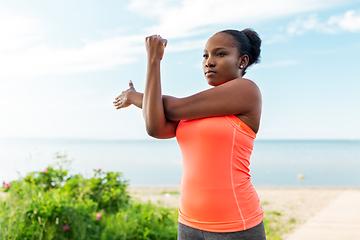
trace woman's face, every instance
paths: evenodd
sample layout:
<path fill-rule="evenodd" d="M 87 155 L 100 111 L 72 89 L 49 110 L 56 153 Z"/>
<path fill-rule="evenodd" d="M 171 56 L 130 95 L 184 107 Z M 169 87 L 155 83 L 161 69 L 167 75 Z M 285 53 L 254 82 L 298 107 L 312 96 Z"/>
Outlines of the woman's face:
<path fill-rule="evenodd" d="M 234 40 L 232 36 L 225 33 L 217 33 L 208 40 L 205 47 L 203 58 L 204 56 L 203 64 L 202 64 L 205 77 L 208 83 L 213 86 L 217 86 L 222 84 L 228 81 L 241 77 L 241 69 L 240 71 L 241 58 L 239 53 L 237 49 L 234 45 Z"/>

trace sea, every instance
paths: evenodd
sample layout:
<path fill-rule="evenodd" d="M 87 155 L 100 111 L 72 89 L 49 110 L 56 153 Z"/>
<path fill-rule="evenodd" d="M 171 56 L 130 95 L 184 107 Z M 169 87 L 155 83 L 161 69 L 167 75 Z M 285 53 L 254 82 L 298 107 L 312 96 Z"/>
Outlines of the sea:
<path fill-rule="evenodd" d="M 51 165 L 55 164 L 57 155 L 64 156 L 71 161 L 69 174 L 81 174 L 85 177 L 93 177 L 94 170 L 122 172 L 123 179 L 128 181 L 130 186 L 178 186 L 181 178 L 182 170 L 181 152 L 175 139 L 167 140 L 93 140 L 43 139 L 0 139 L 0 183 L 7 182 L 18 179 L 33 171 L 41 171 Z M 255 187 L 293 187 L 360 188 L 360 140 L 255 140 L 255 143 L 250 166 L 251 181 Z"/>

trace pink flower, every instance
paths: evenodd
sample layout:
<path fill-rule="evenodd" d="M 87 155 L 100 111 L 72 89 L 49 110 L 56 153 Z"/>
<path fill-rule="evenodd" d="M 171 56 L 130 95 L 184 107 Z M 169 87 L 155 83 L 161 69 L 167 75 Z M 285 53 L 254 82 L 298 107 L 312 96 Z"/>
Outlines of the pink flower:
<path fill-rule="evenodd" d="M 43 170 L 42 173 L 45 173 L 49 170 L 47 168 Z"/>
<path fill-rule="evenodd" d="M 62 226 L 62 230 L 65 231 L 69 230 L 71 228 L 67 225 L 63 225 L 65 226 Z"/>
<path fill-rule="evenodd" d="M 96 217 L 96 220 L 99 221 L 102 216 L 101 212 L 99 212 Z"/>
<path fill-rule="evenodd" d="M 98 168 L 99 173 L 102 169 L 100 168 Z"/>
<path fill-rule="evenodd" d="M 10 186 L 10 183 L 4 183 L 4 187 L 7 188 L 11 187 Z"/>

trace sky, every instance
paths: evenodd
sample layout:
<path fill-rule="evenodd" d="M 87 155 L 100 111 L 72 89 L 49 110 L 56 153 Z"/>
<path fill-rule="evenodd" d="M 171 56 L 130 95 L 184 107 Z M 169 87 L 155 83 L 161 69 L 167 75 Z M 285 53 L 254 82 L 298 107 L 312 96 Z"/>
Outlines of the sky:
<path fill-rule="evenodd" d="M 271 0 L 240 1 L 236 0 L 163 0 L 101 1 L 86 0 L 72 1 L 19 1 L 0 1 L 0 138 L 53 138 L 76 139 L 151 139 L 146 133 L 141 110 L 133 106 L 120 110 L 114 109 L 112 102 L 122 91 L 128 88 L 128 80 L 132 80 L 137 91 L 143 91 L 145 83 L 146 65 L 145 37 L 152 34 L 159 34 L 168 40 L 161 68 L 163 93 L 177 97 L 184 97 L 209 88 L 201 70 L 203 48 L 208 38 L 217 32 L 226 29 L 238 29 L 251 28 L 258 32 L 262 40 L 261 62 L 249 68 L 245 76 L 255 82 L 262 92 L 263 108 L 261 124 L 257 139 L 360 139 L 360 129 L 358 125 L 360 118 L 360 1 L 350 0 Z"/>

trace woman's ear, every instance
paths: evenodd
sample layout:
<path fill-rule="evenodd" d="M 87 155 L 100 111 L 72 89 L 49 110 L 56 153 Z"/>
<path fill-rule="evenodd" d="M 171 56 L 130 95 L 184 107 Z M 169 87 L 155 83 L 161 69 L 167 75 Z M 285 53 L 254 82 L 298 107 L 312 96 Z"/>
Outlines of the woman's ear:
<path fill-rule="evenodd" d="M 240 58 L 239 65 L 239 69 L 243 69 L 247 67 L 249 62 L 249 56 L 245 54 L 246 55 L 241 56 Z"/>

